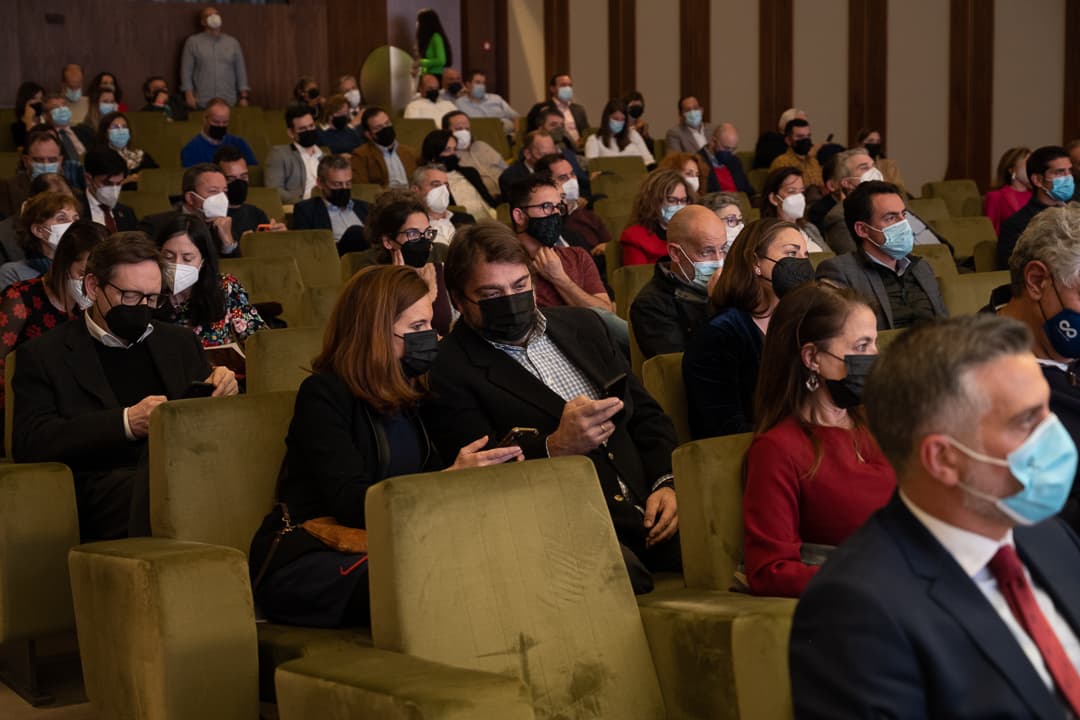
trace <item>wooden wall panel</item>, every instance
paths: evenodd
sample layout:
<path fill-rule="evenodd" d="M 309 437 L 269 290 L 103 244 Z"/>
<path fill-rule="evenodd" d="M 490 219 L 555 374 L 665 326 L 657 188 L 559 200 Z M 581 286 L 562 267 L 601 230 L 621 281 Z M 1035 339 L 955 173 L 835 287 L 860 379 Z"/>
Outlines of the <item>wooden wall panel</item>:
<path fill-rule="evenodd" d="M 993 47 L 994 35 L 994 0 L 950 0 L 949 103 L 948 162 L 945 179 L 974 179 L 984 193 L 988 189 L 996 160 L 992 156 Z"/>
<path fill-rule="evenodd" d="M 849 90 L 848 117 L 848 145 L 857 143 L 857 134 L 861 128 L 877 129 L 883 136 L 887 135 L 886 127 L 887 59 L 887 24 L 888 0 L 849 0 L 849 43 L 848 66 Z"/>
<path fill-rule="evenodd" d="M 782 112 L 792 106 L 793 89 L 792 76 L 793 22 L 793 0 L 760 0 L 759 13 L 759 75 L 760 83 L 759 106 L 759 132 L 776 131 L 776 122 Z"/>
<path fill-rule="evenodd" d="M 545 70 L 545 83 L 556 73 L 570 73 L 570 56 L 569 29 L 570 17 L 568 0 L 544 0 L 543 7 Z"/>
<path fill-rule="evenodd" d="M 326 7 L 327 58 L 328 82 L 335 83 L 338 77 L 345 74 L 358 75 L 364 60 L 373 50 L 388 43 L 388 30 L 387 7 L 385 0 L 359 3 L 354 0 L 324 0 Z M 328 84 L 325 94 L 331 90 Z"/>
<path fill-rule="evenodd" d="M 711 89 L 710 58 L 710 0 L 680 0 L 679 6 L 680 24 L 680 96 L 692 95 L 697 98 L 703 109 L 704 118 L 713 121 L 717 120 L 710 103 Z"/>
<path fill-rule="evenodd" d="M 460 70 L 465 73 L 473 68 L 485 72 L 488 90 L 506 97 L 508 93 L 507 70 L 507 12 L 506 3 L 499 0 L 461 0 L 461 33 L 462 41 Z"/>
<path fill-rule="evenodd" d="M 637 88 L 636 65 L 636 0 L 608 0 L 609 77 L 609 97 L 620 97 Z"/>
<path fill-rule="evenodd" d="M 1065 26 L 1063 30 L 1065 37 L 1065 50 L 1064 63 L 1065 71 L 1064 94 L 1063 143 L 1067 143 L 1074 139 L 1080 138 L 1080 4 L 1074 0 L 1068 0 L 1066 4 Z"/>

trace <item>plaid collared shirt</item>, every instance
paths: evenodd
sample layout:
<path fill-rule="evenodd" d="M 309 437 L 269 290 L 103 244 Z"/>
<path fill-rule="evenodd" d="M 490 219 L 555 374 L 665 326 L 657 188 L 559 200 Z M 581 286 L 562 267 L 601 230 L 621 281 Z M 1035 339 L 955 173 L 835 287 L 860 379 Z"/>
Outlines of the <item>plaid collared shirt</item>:
<path fill-rule="evenodd" d="M 537 324 L 524 346 L 510 345 L 490 341 L 494 347 L 504 352 L 545 385 L 567 402 L 579 396 L 584 395 L 591 400 L 601 399 L 598 389 L 562 351 L 546 332 L 546 319 L 542 313 L 537 312 Z"/>

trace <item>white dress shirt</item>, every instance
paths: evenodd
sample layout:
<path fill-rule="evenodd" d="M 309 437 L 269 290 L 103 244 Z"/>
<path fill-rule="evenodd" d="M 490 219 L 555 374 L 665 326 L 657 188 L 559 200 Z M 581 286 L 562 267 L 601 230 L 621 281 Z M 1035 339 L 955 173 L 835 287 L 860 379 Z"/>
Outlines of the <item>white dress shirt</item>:
<path fill-rule="evenodd" d="M 305 148 L 294 142 L 293 147 L 299 154 L 305 169 L 305 173 L 302 199 L 310 199 L 312 190 L 315 186 L 317 178 L 317 170 L 319 162 L 323 155 L 321 150 L 316 144 L 310 148 Z"/>
<path fill-rule="evenodd" d="M 355 201 L 351 200 L 345 208 L 341 208 L 336 205 L 325 200 L 324 197 L 323 201 L 325 204 L 330 218 L 332 233 L 336 243 L 340 241 L 342 236 L 350 227 L 358 225 L 363 227 L 363 223 L 354 212 L 353 207 Z"/>
<path fill-rule="evenodd" d="M 398 143 L 396 141 L 388 148 L 376 143 L 377 146 L 384 156 L 384 160 L 387 166 L 389 180 L 388 185 L 391 187 L 408 187 L 409 181 L 404 166 L 397 152 Z"/>
<path fill-rule="evenodd" d="M 429 226 L 437 230 L 437 235 L 434 242 L 449 245 L 456 231 L 456 229 L 451 221 L 449 212 L 445 217 L 439 218 L 432 217 L 429 213 Z"/>
<path fill-rule="evenodd" d="M 441 99 L 432 102 L 425 97 L 417 97 L 408 103 L 404 111 L 404 117 L 408 119 L 416 119 L 420 118 L 431 119 L 435 125 L 440 126 L 444 115 L 449 112 L 456 112 L 458 108 L 453 102 Z"/>

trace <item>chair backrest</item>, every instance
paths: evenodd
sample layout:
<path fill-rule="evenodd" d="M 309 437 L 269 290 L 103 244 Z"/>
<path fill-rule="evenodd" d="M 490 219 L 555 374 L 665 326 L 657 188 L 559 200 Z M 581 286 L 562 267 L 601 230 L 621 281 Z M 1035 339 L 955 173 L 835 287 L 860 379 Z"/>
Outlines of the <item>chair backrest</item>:
<path fill-rule="evenodd" d="M 469 117 L 470 131 L 474 139 L 485 142 L 497 151 L 505 159 L 512 157 L 506 133 L 503 128 L 502 119 L 494 117 Z"/>
<path fill-rule="evenodd" d="M 170 203 L 168 194 L 161 192 L 140 191 L 121 191 L 118 203 L 131 207 L 137 218 L 141 219 L 154 214 L 168 212 L 173 209 Z"/>
<path fill-rule="evenodd" d="M 755 152 L 751 150 L 739 151 L 735 153 L 741 164 L 744 171 L 747 172 L 752 169 L 755 156 Z"/>
<path fill-rule="evenodd" d="M 149 168 L 139 172 L 138 192 L 159 193 L 168 196 L 180 195 L 182 191 L 182 179 L 186 171 L 182 168 Z"/>
<path fill-rule="evenodd" d="M 688 422 L 688 405 L 682 371 L 683 352 L 658 355 L 646 360 L 642 367 L 642 381 L 649 394 L 656 400 L 667 415 L 671 418 L 675 428 L 677 441 L 681 444 L 689 441 L 691 437 Z"/>
<path fill-rule="evenodd" d="M 989 218 L 982 216 L 976 217 L 953 217 L 935 221 L 929 225 L 952 245 L 957 260 L 961 261 L 974 257 L 976 272 L 986 272 L 994 270 L 996 251 L 997 235 Z"/>
<path fill-rule="evenodd" d="M 303 324 L 308 327 L 325 328 L 334 307 L 342 291 L 341 285 L 307 288 L 304 297 L 304 309 Z"/>
<path fill-rule="evenodd" d="M 680 510 L 680 533 L 684 572 L 687 587 L 720 590 L 729 590 L 735 572 L 742 560 L 743 529 L 742 510 L 743 480 L 743 460 L 753 437 L 752 432 L 695 441 L 680 446 L 673 454 L 673 473 L 679 488 Z"/>
<path fill-rule="evenodd" d="M 376 484 L 368 491 L 365 504 L 370 554 L 371 619 L 375 646 L 454 666 L 518 677 L 529 686 L 538 717 L 664 718 L 664 706 L 641 620 L 611 521 L 592 463 L 584 457 L 564 457 L 458 471 L 450 482 L 442 472 L 391 478 Z M 452 552 L 433 552 L 432 541 L 452 543 Z"/>
<path fill-rule="evenodd" d="M 262 330 L 249 337 L 245 345 L 247 393 L 252 394 L 296 390 L 309 373 L 312 361 L 321 349 L 324 335 L 324 327 L 292 327 L 283 329 Z"/>
<path fill-rule="evenodd" d="M 364 267 L 371 264 L 371 250 L 347 252 L 340 257 L 341 281 L 345 283 L 357 272 Z"/>
<path fill-rule="evenodd" d="M 1010 283 L 1010 273 L 1005 271 L 962 274 L 940 278 L 939 282 L 945 304 L 951 316 L 972 314 L 976 313 L 989 302 L 992 289 Z"/>
<path fill-rule="evenodd" d="M 631 366 L 633 374 L 640 379 L 643 377 L 643 366 L 646 360 L 636 340 L 632 322 L 627 318 L 627 327 L 629 339 Z"/>
<path fill-rule="evenodd" d="M 370 204 L 373 204 L 378 196 L 384 192 L 386 192 L 386 188 L 380 185 L 371 183 L 353 183 L 351 194 L 353 198 L 361 200 Z"/>
<path fill-rule="evenodd" d="M 593 195 L 605 195 L 613 200 L 632 201 L 636 196 L 646 175 L 634 173 L 621 175 L 612 173 L 604 173 L 594 178 L 591 183 Z M 628 158 L 634 160 L 641 162 L 639 158 Z M 604 158 L 608 160 L 617 158 Z"/>
<path fill-rule="evenodd" d="M 770 171 L 766 168 L 747 169 L 747 180 L 757 195 L 761 194 Z"/>
<path fill-rule="evenodd" d="M 291 138 L 288 135 L 284 117 L 285 113 L 284 109 L 264 109 L 262 116 L 262 120 L 263 134 L 267 141 L 271 145 L 286 145 L 292 142 Z"/>
<path fill-rule="evenodd" d="M 0 172 L 4 178 L 16 174 L 21 164 L 21 153 L 15 152 L 0 152 Z M 10 137 L 10 133 L 7 133 L 8 137 Z"/>
<path fill-rule="evenodd" d="M 638 293 L 651 279 L 655 272 L 655 266 L 651 264 L 641 264 L 639 265 L 624 265 L 609 273 L 610 282 L 615 295 L 616 313 L 619 317 L 625 320 L 629 317 L 629 308 Z"/>
<path fill-rule="evenodd" d="M 943 199 L 948 207 L 950 215 L 954 217 L 973 216 L 980 215 L 982 211 L 981 196 L 977 185 L 973 180 L 965 179 L 928 182 L 923 185 L 922 192 L 923 197 L 939 198 Z"/>
<path fill-rule="evenodd" d="M 280 194 L 278 188 L 258 187 L 253 186 L 248 188 L 248 194 L 246 202 L 264 211 L 269 218 L 274 219 L 279 222 L 283 222 L 285 217 L 285 212 L 280 198 Z"/>
<path fill-rule="evenodd" d="M 16 368 L 16 351 L 10 351 L 4 359 L 5 404 L 4 409 L 4 457 L 8 459 L 12 458 L 13 442 L 14 408 L 15 403 L 13 379 Z"/>
<path fill-rule="evenodd" d="M 223 259 L 220 263 L 220 269 L 235 276 L 247 292 L 250 301 L 254 304 L 269 302 L 278 302 L 282 307 L 282 319 L 289 324 L 299 326 L 303 321 L 304 295 L 305 288 L 296 260 L 291 257 L 242 257 L 234 259 Z"/>
<path fill-rule="evenodd" d="M 588 163 L 589 172 L 608 173 L 622 177 L 642 176 L 646 174 L 646 168 L 643 159 L 639 156 L 607 156 L 590 159 Z"/>
<path fill-rule="evenodd" d="M 430 133 L 438 128 L 433 120 L 425 118 L 393 119 L 393 124 L 398 142 L 420 152 L 424 138 Z"/>
<path fill-rule="evenodd" d="M 0 111 L 0 128 L 9 128 L 16 120 L 14 108 L 2 108 Z M 15 152 L 17 149 L 13 137 L 9 131 L 8 133 L 0 133 L 0 152 Z M 4 176 L 8 175 L 6 168 Z"/>
<path fill-rule="evenodd" d="M 237 548 L 246 554 L 253 534 L 273 504 L 278 476 L 285 453 L 285 440 L 295 401 L 295 391 L 174 401 L 161 405 L 152 412 L 149 435 L 151 528 L 154 536 L 209 543 Z"/>
<path fill-rule="evenodd" d="M 809 258 L 815 270 L 821 262 L 832 257 L 835 257 L 835 253 L 828 251 L 821 251 L 819 252 L 813 252 L 809 253 Z"/>
<path fill-rule="evenodd" d="M 310 288 L 340 285 L 340 262 L 336 245 L 331 230 L 298 230 L 269 233 L 251 233 L 241 237 L 241 251 L 243 256 L 264 258 L 273 257 L 291 257 L 295 259 L 305 286 Z"/>
<path fill-rule="evenodd" d="M 942 198 L 934 197 L 925 197 L 921 198 L 914 198 L 907 201 L 907 208 L 927 223 L 938 220 L 949 218 L 950 214 L 948 206 Z"/>
<path fill-rule="evenodd" d="M 922 258 L 929 263 L 937 277 L 959 274 L 955 261 L 949 248 L 943 244 L 915 244 L 911 253 Z"/>
<path fill-rule="evenodd" d="M 879 353 L 884 351 L 896 338 L 908 329 L 905 328 L 882 330 L 878 331 L 876 343 Z"/>

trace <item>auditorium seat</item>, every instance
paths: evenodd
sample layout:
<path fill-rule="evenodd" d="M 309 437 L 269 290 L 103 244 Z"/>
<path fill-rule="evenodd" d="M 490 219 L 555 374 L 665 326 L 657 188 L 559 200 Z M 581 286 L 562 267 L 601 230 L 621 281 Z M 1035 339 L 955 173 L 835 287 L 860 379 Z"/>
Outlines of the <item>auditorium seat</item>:
<path fill-rule="evenodd" d="M 358 271 L 371 263 L 368 259 L 370 255 L 370 251 L 354 251 L 343 254 L 340 258 L 341 282 L 346 283 Z"/>
<path fill-rule="evenodd" d="M 16 119 L 14 108 L 0 108 L 0 152 L 15 152 L 17 148 L 11 133 L 10 128 Z M 5 169 L 0 177 L 6 177 L 10 175 Z"/>
<path fill-rule="evenodd" d="M 630 307 L 639 292 L 654 277 L 655 267 L 651 264 L 641 264 L 617 267 L 613 272 L 609 270 L 610 284 L 615 295 L 616 315 L 624 320 L 628 320 Z"/>
<path fill-rule="evenodd" d="M 648 359 L 643 364 L 641 377 L 645 388 L 672 420 L 675 427 L 676 439 L 680 444 L 688 442 L 690 438 L 686 393 L 682 373 L 683 352 L 658 355 Z"/>
<path fill-rule="evenodd" d="M 250 186 L 248 190 L 248 194 L 246 202 L 264 211 L 268 217 L 279 222 L 284 222 L 285 216 L 285 211 L 282 204 L 279 190 L 275 188 Z"/>
<path fill-rule="evenodd" d="M 958 273 L 956 263 L 948 246 L 941 244 L 915 244 L 911 253 L 928 262 L 938 278 L 948 275 L 954 275 Z"/>
<path fill-rule="evenodd" d="M 182 194 L 182 180 L 186 171 L 182 168 L 148 168 L 139 172 L 138 192 L 163 194 L 167 197 Z"/>
<path fill-rule="evenodd" d="M 421 150 L 424 138 L 438 128 L 433 120 L 427 118 L 395 119 L 393 123 L 397 140 L 401 144 L 413 148 L 418 154 Z"/>
<path fill-rule="evenodd" d="M 622 178 L 637 178 L 639 184 L 646 173 L 646 167 L 643 160 L 640 156 L 601 156 L 588 160 L 588 169 L 590 173 L 600 172 L 605 175 L 612 175 Z"/>
<path fill-rule="evenodd" d="M 768 168 L 759 168 L 751 169 L 747 168 L 747 179 L 750 185 L 753 189 L 756 195 L 760 197 L 769 173 Z"/>
<path fill-rule="evenodd" d="M 654 138 L 654 149 L 653 153 L 654 157 L 658 162 L 664 158 L 667 154 L 666 139 L 662 137 Z"/>
<path fill-rule="evenodd" d="M 943 298 L 950 315 L 955 316 L 976 313 L 990 302 L 991 291 L 1000 286 L 1010 284 L 1010 275 L 1008 271 L 971 273 L 939 278 Z"/>
<path fill-rule="evenodd" d="M 948 206 L 942 198 L 934 197 L 925 197 L 921 198 L 914 198 L 907 201 L 907 208 L 926 223 L 944 219 L 951 217 Z"/>
<path fill-rule="evenodd" d="M 303 380 L 310 374 L 311 362 L 321 349 L 324 333 L 323 327 L 292 327 L 284 329 L 264 330 L 251 336 L 245 345 L 247 394 L 251 395 L 289 390 L 296 391 Z"/>
<path fill-rule="evenodd" d="M 470 131 L 473 139 L 485 142 L 500 154 L 508 163 L 512 156 L 507 137 L 503 127 L 501 118 L 491 117 L 469 117 Z"/>
<path fill-rule="evenodd" d="M 281 319 L 293 326 L 301 326 L 303 318 L 303 297 L 305 288 L 296 259 L 289 257 L 242 257 L 233 259 L 223 259 L 220 263 L 220 272 L 233 274 L 240 282 L 247 292 L 250 300 L 253 304 L 276 302 L 282 306 Z"/>
<path fill-rule="evenodd" d="M 13 380 L 16 368 L 16 359 L 17 351 L 13 350 L 5 356 L 4 374 L 5 390 L 4 421 L 4 458 L 8 460 L 12 459 L 13 441 L 14 411 L 15 398 Z"/>
<path fill-rule="evenodd" d="M 746 151 L 737 151 L 735 154 L 742 166 L 744 172 L 748 172 L 752 169 L 755 156 L 755 152 L 751 149 Z"/>
<path fill-rule="evenodd" d="M 377 184 L 365 183 L 354 183 L 351 187 L 351 197 L 364 201 L 372 205 L 379 195 L 385 192 L 385 188 Z"/>
<path fill-rule="evenodd" d="M 335 305 L 341 293 L 342 285 L 332 285 L 334 286 L 315 287 L 305 289 L 303 325 L 308 327 L 325 328 Z"/>
<path fill-rule="evenodd" d="M 137 218 L 141 219 L 154 214 L 167 212 L 173 209 L 167 193 L 145 191 L 141 190 L 135 191 L 121 191 L 118 202 L 131 207 Z"/>
<path fill-rule="evenodd" d="M 625 175 L 610 173 L 604 173 L 590 180 L 593 196 L 598 197 L 602 195 L 608 198 L 626 203 L 632 203 L 647 175 L 643 173 L 636 173 Z M 630 159 L 640 164 L 640 158 L 605 158 L 609 159 Z"/>
<path fill-rule="evenodd" d="M 285 112 L 284 109 L 264 109 L 262 116 L 263 135 L 269 146 L 290 144 L 292 141 L 287 132 L 284 117 Z M 264 157 L 259 160 L 264 161 Z"/>
<path fill-rule="evenodd" d="M 643 376 L 643 366 L 646 360 L 636 340 L 632 322 L 627 318 L 627 327 L 629 339 L 631 370 L 633 374 L 640 380 Z"/>
<path fill-rule="evenodd" d="M 7 178 L 17 173 L 21 166 L 21 153 L 10 151 L 2 151 L 0 154 L 0 178 Z M 0 131 L 4 128 L 9 126 L 0 126 Z M 6 133 L 0 132 L 1 136 Z M 6 134 L 10 137 L 10 133 Z"/>
<path fill-rule="evenodd" d="M 950 215 L 955 218 L 982 215 L 982 200 L 978 187 L 974 181 L 969 179 L 958 179 L 924 183 L 921 195 L 925 198 L 940 198 L 946 203 Z"/>
<path fill-rule="evenodd" d="M 994 270 L 996 265 L 996 257 L 997 235 L 989 218 L 982 216 L 976 217 L 951 217 L 930 223 L 932 228 L 952 245 L 957 261 L 963 262 L 972 257 L 976 272 L 988 272 Z"/>
<path fill-rule="evenodd" d="M 878 331 L 876 343 L 877 347 L 879 353 L 883 352 L 893 341 L 907 330 L 905 327 L 900 329 L 896 329 L 882 330 Z"/>
<path fill-rule="evenodd" d="M 809 253 L 809 258 L 815 270 L 821 262 L 830 258 L 835 257 L 835 253 L 828 251 L 822 251 L 820 252 L 813 252 Z"/>
<path fill-rule="evenodd" d="M 293 257 L 297 264 L 305 287 L 316 287 L 335 286 L 340 284 L 340 263 L 336 245 L 331 230 L 293 230 L 284 232 L 262 233 L 251 233 L 243 236 L 240 242 L 242 256 L 250 258 Z"/>

